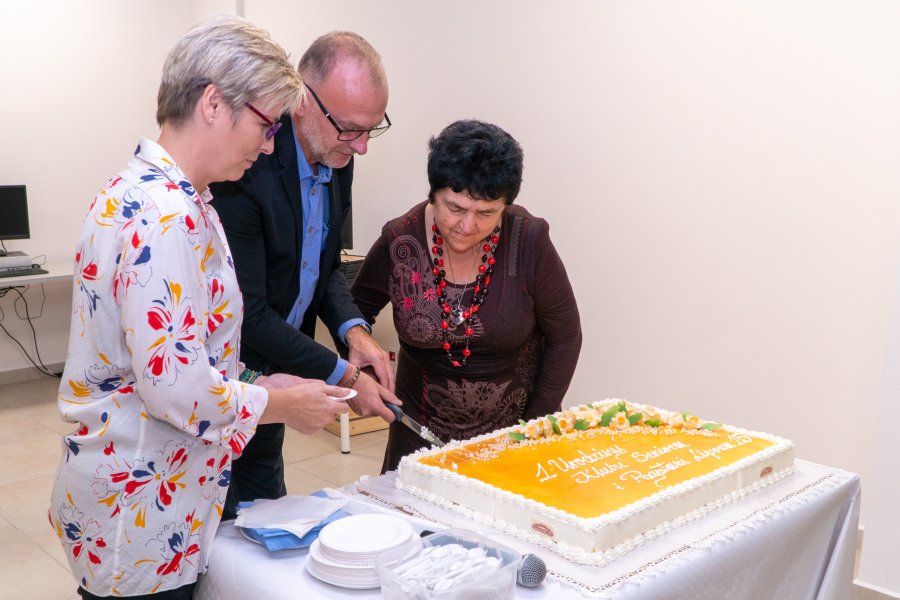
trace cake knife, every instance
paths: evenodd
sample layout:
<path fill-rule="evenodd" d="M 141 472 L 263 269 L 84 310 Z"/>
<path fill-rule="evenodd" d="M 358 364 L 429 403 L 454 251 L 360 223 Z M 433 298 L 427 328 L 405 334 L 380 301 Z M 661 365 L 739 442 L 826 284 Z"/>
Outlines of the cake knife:
<path fill-rule="evenodd" d="M 384 404 L 393 412 L 397 420 L 415 433 L 420 437 L 434 446 L 442 447 L 446 444 L 431 432 L 428 428 L 421 425 L 402 411 L 398 405 L 386 402 Z"/>

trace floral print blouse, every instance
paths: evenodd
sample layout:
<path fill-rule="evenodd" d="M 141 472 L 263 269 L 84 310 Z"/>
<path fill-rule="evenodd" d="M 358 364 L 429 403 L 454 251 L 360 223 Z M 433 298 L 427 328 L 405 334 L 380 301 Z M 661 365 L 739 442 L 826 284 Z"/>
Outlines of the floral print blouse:
<path fill-rule="evenodd" d="M 269 397 L 264 389 L 239 382 L 238 345 L 243 306 L 230 252 L 216 212 L 197 192 L 162 146 L 142 138 L 128 166 L 109 181 L 95 198 L 84 224 L 76 254 L 71 328 L 68 354 L 59 394 L 59 407 L 64 419 L 76 425 L 76 431 L 63 437 L 61 464 L 52 494 L 49 516 L 80 586 L 98 596 L 151 594 L 192 583 L 205 568 L 230 478 L 230 466 L 252 436 Z"/>

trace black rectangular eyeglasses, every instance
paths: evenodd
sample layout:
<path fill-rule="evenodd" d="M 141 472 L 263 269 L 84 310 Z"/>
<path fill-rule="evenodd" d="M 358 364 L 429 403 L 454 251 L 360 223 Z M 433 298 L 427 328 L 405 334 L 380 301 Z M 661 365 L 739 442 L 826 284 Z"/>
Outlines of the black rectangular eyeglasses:
<path fill-rule="evenodd" d="M 386 112 L 384 114 L 384 120 L 385 124 L 369 129 L 344 129 L 340 127 L 314 91 L 308 84 L 304 84 L 310 92 L 315 101 L 324 115 L 335 129 L 338 132 L 337 139 L 341 141 L 351 141 L 359 138 L 364 134 L 368 134 L 368 138 L 375 138 L 382 134 L 390 128 L 391 122 Z"/>

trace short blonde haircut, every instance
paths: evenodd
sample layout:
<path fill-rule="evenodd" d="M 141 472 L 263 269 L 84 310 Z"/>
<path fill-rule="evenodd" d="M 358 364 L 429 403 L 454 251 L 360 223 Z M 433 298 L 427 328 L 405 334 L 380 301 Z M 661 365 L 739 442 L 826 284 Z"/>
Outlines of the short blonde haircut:
<path fill-rule="evenodd" d="M 165 122 L 184 123 L 192 114 L 199 99 L 207 85 L 214 83 L 235 114 L 235 120 L 241 115 L 245 102 L 263 99 L 281 108 L 281 114 L 296 109 L 303 96 L 302 81 L 287 52 L 272 40 L 268 32 L 243 19 L 227 15 L 221 15 L 202 22 L 187 32 L 169 52 L 165 61 L 158 96 L 157 121 L 160 126 Z"/>

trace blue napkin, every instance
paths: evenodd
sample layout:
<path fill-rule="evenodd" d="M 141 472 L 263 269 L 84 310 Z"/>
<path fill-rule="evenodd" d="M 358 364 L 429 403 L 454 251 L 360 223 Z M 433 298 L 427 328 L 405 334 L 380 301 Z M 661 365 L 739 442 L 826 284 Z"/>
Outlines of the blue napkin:
<path fill-rule="evenodd" d="M 301 538 L 291 532 L 275 528 L 238 528 L 250 539 L 261 544 L 269 551 L 277 551 L 291 549 L 299 549 L 308 548 L 318 536 L 322 528 L 329 523 L 349 515 L 345 510 L 339 509 L 317 524 L 305 535 Z M 238 510 L 251 507 L 254 502 L 242 502 L 238 504 Z M 316 492 L 310 495 L 321 497 L 328 497 L 322 492 Z"/>

